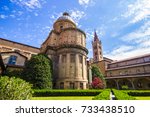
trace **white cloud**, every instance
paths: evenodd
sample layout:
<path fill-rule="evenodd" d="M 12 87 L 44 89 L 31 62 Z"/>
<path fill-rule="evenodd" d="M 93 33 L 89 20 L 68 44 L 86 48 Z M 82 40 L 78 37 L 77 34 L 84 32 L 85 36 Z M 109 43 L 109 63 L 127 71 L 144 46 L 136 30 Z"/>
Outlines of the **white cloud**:
<path fill-rule="evenodd" d="M 11 13 L 10 17 L 15 18 L 16 16 L 12 14 Z"/>
<path fill-rule="evenodd" d="M 105 52 L 107 53 L 103 56 L 105 56 L 109 58 L 114 60 L 118 60 L 127 59 L 127 58 L 139 56 L 145 54 L 149 54 L 150 50 L 150 47 L 141 47 L 129 46 L 129 47 L 125 45 L 121 46 L 119 46 L 121 47 L 115 50 L 112 51 L 114 52 Z M 122 48 L 126 47 L 125 48 L 125 49 Z"/>
<path fill-rule="evenodd" d="M 150 21 L 146 22 L 145 22 L 143 26 L 142 26 L 138 29 L 133 32 L 130 33 L 126 35 L 121 38 L 122 40 L 127 42 L 134 43 L 141 45 L 150 45 L 149 41 L 150 43 L 149 39 L 150 41 Z"/>
<path fill-rule="evenodd" d="M 41 8 L 41 4 L 40 0 L 10 0 L 11 2 L 23 7 L 28 8 L 26 9 L 30 9 Z M 43 3 L 43 0 L 42 1 Z"/>
<path fill-rule="evenodd" d="M 121 59 L 128 58 L 140 55 L 147 54 L 150 52 L 150 21 L 148 21 L 144 23 L 144 25 L 137 29 L 135 31 L 123 36 L 122 38 L 121 36 L 121 40 L 125 42 L 128 45 L 123 45 L 118 47 L 119 48 L 116 48 L 112 51 L 106 52 L 105 56 L 110 57 L 112 59 L 119 59 L 117 60 Z M 129 47 L 128 43 L 129 44 L 131 45 Z"/>
<path fill-rule="evenodd" d="M 2 16 L 0 13 L 0 19 L 6 19 L 8 16 L 2 14 Z"/>
<path fill-rule="evenodd" d="M 79 20 L 86 16 L 85 12 L 77 10 L 71 10 L 70 13 L 71 16 L 78 25 Z"/>
<path fill-rule="evenodd" d="M 88 7 L 89 5 L 93 5 L 95 3 L 93 1 L 95 0 L 78 0 L 78 1 L 81 6 Z"/>
<path fill-rule="evenodd" d="M 136 0 L 136 2 L 132 4 L 128 5 L 128 9 L 126 13 L 122 15 L 124 16 L 122 17 L 131 18 L 131 21 L 128 23 L 135 23 L 148 18 L 150 17 L 150 1 L 148 0 Z"/>
<path fill-rule="evenodd" d="M 6 6 L 4 6 L 1 8 L 7 11 L 10 9 Z"/>

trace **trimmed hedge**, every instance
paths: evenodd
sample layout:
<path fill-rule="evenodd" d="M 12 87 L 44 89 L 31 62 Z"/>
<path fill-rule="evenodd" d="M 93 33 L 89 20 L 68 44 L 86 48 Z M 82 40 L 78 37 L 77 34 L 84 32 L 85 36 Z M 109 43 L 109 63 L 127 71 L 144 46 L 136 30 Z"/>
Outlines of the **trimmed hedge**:
<path fill-rule="evenodd" d="M 123 91 L 129 94 L 127 95 L 134 96 L 150 96 L 150 90 L 138 90 L 140 91 L 136 90 L 133 90 L 129 91 Z"/>
<path fill-rule="evenodd" d="M 114 90 L 112 90 L 115 96 L 116 100 L 135 100 L 135 98 L 131 96 L 127 95 L 129 94 L 125 92 L 120 90 L 112 89 Z"/>
<path fill-rule="evenodd" d="M 93 96 L 97 95 L 103 91 L 101 90 L 50 90 L 47 89 L 43 90 L 33 90 L 34 92 L 33 96 L 36 97 L 41 97 L 56 96 Z"/>
<path fill-rule="evenodd" d="M 110 89 L 106 89 L 102 91 L 99 95 L 95 96 L 92 100 L 110 100 Z"/>

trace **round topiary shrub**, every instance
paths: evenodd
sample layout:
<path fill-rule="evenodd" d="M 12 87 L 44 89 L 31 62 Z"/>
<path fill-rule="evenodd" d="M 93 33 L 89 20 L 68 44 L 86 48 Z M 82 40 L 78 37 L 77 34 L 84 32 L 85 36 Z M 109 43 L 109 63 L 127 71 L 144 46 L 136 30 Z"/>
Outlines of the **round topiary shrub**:
<path fill-rule="evenodd" d="M 32 92 L 31 85 L 23 80 L 19 78 L 11 77 L 10 78 L 6 76 L 2 76 L 4 77 L 0 77 L 0 100 L 26 100 L 31 98 L 32 96 Z"/>

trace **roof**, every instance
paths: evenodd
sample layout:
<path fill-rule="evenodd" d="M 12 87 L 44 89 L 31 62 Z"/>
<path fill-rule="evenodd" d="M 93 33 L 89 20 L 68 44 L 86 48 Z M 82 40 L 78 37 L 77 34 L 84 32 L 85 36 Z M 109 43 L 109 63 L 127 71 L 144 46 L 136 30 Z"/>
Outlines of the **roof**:
<path fill-rule="evenodd" d="M 41 49 L 40 48 L 29 45 L 17 42 L 9 40 L 2 38 L 0 38 L 0 40 L 6 41 L 9 42 L 14 43 L 25 46 L 37 49 Z"/>
<path fill-rule="evenodd" d="M 27 59 L 27 57 L 18 52 L 14 51 L 10 51 L 12 52 L 1 52 L 1 54 L 14 53 L 18 54 L 23 57 Z"/>
<path fill-rule="evenodd" d="M 129 58 L 121 60 L 115 61 L 114 61 L 111 63 L 108 64 L 113 64 L 123 62 L 131 60 L 133 60 L 145 57 L 150 56 L 150 52 L 149 54 L 146 54 L 142 55 Z"/>

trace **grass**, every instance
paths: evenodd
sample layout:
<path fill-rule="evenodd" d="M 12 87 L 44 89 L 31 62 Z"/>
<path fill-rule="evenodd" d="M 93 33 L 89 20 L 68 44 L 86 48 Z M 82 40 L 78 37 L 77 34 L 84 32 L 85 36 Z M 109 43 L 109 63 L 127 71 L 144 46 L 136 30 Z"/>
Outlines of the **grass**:
<path fill-rule="evenodd" d="M 32 100 L 93 100 L 91 99 L 95 96 L 58 96 L 54 97 L 32 97 Z"/>
<path fill-rule="evenodd" d="M 138 100 L 150 100 L 150 96 L 144 96 L 146 97 L 141 96 L 143 97 L 140 96 L 138 97 L 134 97 Z"/>

